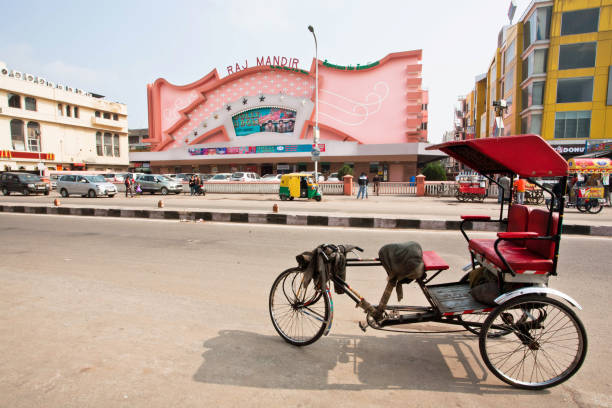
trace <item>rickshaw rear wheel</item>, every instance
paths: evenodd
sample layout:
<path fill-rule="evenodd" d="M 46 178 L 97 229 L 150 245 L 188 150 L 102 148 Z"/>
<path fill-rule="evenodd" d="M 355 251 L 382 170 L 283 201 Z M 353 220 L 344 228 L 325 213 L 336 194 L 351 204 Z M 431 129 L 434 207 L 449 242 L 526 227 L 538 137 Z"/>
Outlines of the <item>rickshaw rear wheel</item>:
<path fill-rule="evenodd" d="M 588 205 L 586 204 L 578 204 L 577 202 L 576 207 L 580 212 L 584 213 L 588 211 Z"/>
<path fill-rule="evenodd" d="M 587 350 L 587 336 L 583 325 L 572 309 L 563 302 L 541 295 L 527 295 L 512 299 L 496 308 L 485 321 L 480 334 L 479 343 L 480 352 L 483 360 L 491 372 L 501 380 L 515 387 L 534 390 L 547 388 L 564 382 L 577 372 L 584 361 Z M 490 330 L 507 330 L 511 334 L 504 336 L 489 336 Z"/>
<path fill-rule="evenodd" d="M 320 200 L 321 202 L 321 196 L 315 196 L 315 200 L 319 202 Z"/>
<path fill-rule="evenodd" d="M 290 201 L 293 201 L 294 199 L 293 195 L 292 197 L 291 195 L 289 198 Z"/>
<path fill-rule="evenodd" d="M 305 290 L 302 285 L 304 274 L 299 268 L 290 268 L 279 275 L 274 282 L 271 289 L 269 299 L 269 311 L 274 328 L 283 339 L 294 346 L 305 346 L 313 343 L 323 335 L 330 317 L 332 307 L 330 298 L 326 291 L 317 289 L 314 281 L 309 283 Z"/>
<path fill-rule="evenodd" d="M 280 195 L 280 197 L 281 201 L 285 201 L 287 200 L 287 196 L 285 195 Z"/>

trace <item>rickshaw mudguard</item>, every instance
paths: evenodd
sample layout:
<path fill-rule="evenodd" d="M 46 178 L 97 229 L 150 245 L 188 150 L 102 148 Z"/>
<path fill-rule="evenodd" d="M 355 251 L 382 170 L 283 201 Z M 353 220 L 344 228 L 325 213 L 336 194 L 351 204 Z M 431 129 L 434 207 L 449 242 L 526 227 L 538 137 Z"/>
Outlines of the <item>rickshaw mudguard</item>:
<path fill-rule="evenodd" d="M 520 296 L 532 294 L 540 294 L 553 295 L 561 298 L 580 310 L 582 310 L 581 305 L 571 297 L 568 295 L 555 289 L 550 288 L 546 287 L 526 287 L 502 294 L 494 300 L 496 304 L 500 305 L 509 301 L 510 300 Z"/>
<path fill-rule="evenodd" d="M 328 285 L 325 290 L 326 290 L 330 304 L 330 312 L 329 317 L 326 323 L 326 326 L 324 332 L 324 336 L 327 336 L 331 330 L 334 314 L 334 306 L 332 296 Z"/>

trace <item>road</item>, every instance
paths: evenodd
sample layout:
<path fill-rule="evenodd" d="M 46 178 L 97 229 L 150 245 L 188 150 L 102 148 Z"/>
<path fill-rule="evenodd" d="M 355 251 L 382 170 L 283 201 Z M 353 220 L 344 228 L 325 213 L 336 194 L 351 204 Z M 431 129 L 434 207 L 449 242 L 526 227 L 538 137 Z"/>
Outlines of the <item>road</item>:
<path fill-rule="evenodd" d="M 12 214 L 0 214 L 2 252 L 0 266 L 0 407 L 170 407 L 234 406 L 371 407 L 404 405 L 415 406 L 485 406 L 508 407 L 612 406 L 612 366 L 609 355 L 611 282 L 608 256 L 612 239 L 568 236 L 562 240 L 559 275 L 550 285 L 571 295 L 585 308 L 578 312 L 589 333 L 589 353 L 581 370 L 565 384 L 537 393 L 510 388 L 488 372 L 480 358 L 476 338 L 466 332 L 446 334 L 399 334 L 370 330 L 364 335 L 356 325 L 363 315 L 348 298 L 334 296 L 335 320 L 331 335 L 306 348 L 295 348 L 282 341 L 271 325 L 267 308 L 268 291 L 276 275 L 295 264 L 295 255 L 322 242 L 351 242 L 366 248 L 366 255 L 373 256 L 384 243 L 416 240 L 426 249 L 436 250 L 452 267 L 441 275 L 440 282 L 457 280 L 462 274 L 458 269 L 467 263 L 466 245 L 458 232 L 372 230 L 317 227 L 302 227 Z M 377 267 L 349 270 L 348 281 L 367 298 L 376 303 L 385 284 L 385 272 Z M 413 287 L 403 295 L 414 304 L 425 304 L 425 300 Z M 414 328 L 429 330 L 441 327 L 424 323 Z"/>
<path fill-rule="evenodd" d="M 439 197 L 370 196 L 369 200 L 357 200 L 353 197 L 328 195 L 324 197 L 322 202 L 299 200 L 280 202 L 277 196 L 269 194 L 208 194 L 204 197 L 194 197 L 187 195 L 144 195 L 129 199 L 120 194 L 112 198 L 98 198 L 94 199 L 77 197 L 61 198 L 55 191 L 49 196 L 29 196 L 25 197 L 20 195 L 0 196 L 0 204 L 21 204 L 52 205 L 53 200 L 59 197 L 63 206 L 130 208 L 156 208 L 159 200 L 163 199 L 166 209 L 192 210 L 270 212 L 274 204 L 278 204 L 281 213 L 296 214 L 311 214 L 330 215 L 347 214 L 358 216 L 438 220 L 459 220 L 460 215 L 468 214 L 489 215 L 495 218 L 499 217 L 499 206 L 495 199 L 488 199 L 482 203 L 460 203 L 455 198 Z M 571 224 L 612 226 L 612 208 L 606 207 L 598 214 L 582 214 L 574 208 L 566 209 L 564 223 Z"/>

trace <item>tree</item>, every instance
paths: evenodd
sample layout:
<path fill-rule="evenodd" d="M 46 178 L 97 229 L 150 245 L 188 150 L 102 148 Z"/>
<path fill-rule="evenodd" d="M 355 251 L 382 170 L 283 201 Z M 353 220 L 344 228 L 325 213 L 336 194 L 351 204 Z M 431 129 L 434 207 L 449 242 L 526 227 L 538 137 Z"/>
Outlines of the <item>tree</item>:
<path fill-rule="evenodd" d="M 426 165 L 421 173 L 426 177 L 426 180 L 431 181 L 446 181 L 446 173 L 443 167 L 439 161 L 431 162 Z"/>
<path fill-rule="evenodd" d="M 344 176 L 347 175 L 353 175 L 353 170 L 349 165 L 345 164 L 338 170 L 338 178 L 341 182 L 342 181 Z"/>

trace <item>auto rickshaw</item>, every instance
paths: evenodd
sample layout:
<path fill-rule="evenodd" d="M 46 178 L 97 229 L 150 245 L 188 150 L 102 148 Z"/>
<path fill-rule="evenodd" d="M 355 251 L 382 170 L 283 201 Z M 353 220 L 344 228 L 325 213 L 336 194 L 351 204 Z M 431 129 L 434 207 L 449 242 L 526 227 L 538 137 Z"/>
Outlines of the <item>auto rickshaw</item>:
<path fill-rule="evenodd" d="M 279 198 L 284 201 L 288 199 L 292 201 L 295 197 L 300 198 L 314 199 L 317 201 L 321 201 L 322 196 L 322 192 L 318 184 L 314 182 L 312 174 L 304 173 L 290 173 L 282 176 L 279 189 Z"/>

